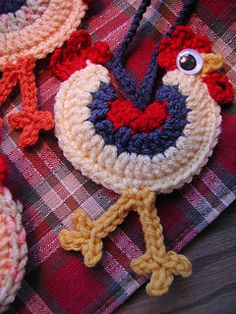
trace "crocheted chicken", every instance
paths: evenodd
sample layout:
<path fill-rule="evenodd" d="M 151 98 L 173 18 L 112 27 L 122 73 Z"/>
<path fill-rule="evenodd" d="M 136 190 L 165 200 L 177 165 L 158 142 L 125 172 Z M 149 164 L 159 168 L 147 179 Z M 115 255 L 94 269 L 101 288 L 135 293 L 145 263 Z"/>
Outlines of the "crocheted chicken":
<path fill-rule="evenodd" d="M 19 140 L 20 146 L 24 148 L 36 144 L 41 130 L 48 131 L 54 127 L 54 120 L 50 111 L 39 111 L 37 101 L 37 90 L 35 80 L 34 69 L 36 60 L 44 58 L 56 48 L 62 46 L 64 42 L 78 26 L 84 16 L 88 6 L 87 4 L 88 0 L 73 0 L 69 1 L 53 0 L 9 0 L 5 1 L 0 1 L 0 69 L 3 73 L 0 83 L 0 106 L 4 104 L 15 86 L 19 83 L 22 97 L 22 110 L 9 116 L 9 124 L 14 128 L 23 130 Z"/>
<path fill-rule="evenodd" d="M 218 140 L 221 125 L 220 104 L 231 102 L 233 98 L 233 89 L 226 76 L 217 72 L 223 65 L 223 56 L 212 53 L 212 45 L 206 36 L 196 35 L 191 28 L 178 25 L 170 37 L 161 41 L 158 58 L 159 64 L 166 72 L 163 78 L 163 85 L 156 91 L 154 99 L 147 106 L 118 98 L 116 91 L 112 85 L 108 70 L 100 64 L 110 59 L 110 53 L 106 44 L 98 42 L 92 48 L 90 37 L 84 30 L 73 34 L 65 47 L 56 51 L 51 60 L 51 66 L 55 74 L 64 80 L 56 97 L 55 112 L 56 135 L 66 158 L 87 177 L 122 195 L 120 199 L 113 205 L 98 220 L 93 220 L 80 209 L 76 211 L 73 220 L 74 231 L 62 230 L 59 236 L 62 247 L 67 250 L 81 251 L 84 256 L 84 262 L 89 267 L 95 266 L 102 256 L 102 240 L 122 222 L 131 210 L 135 211 L 139 214 L 144 234 L 146 249 L 145 254 L 132 262 L 131 267 L 139 275 L 151 273 L 151 279 L 146 289 L 149 295 L 162 295 L 167 291 L 175 275 L 189 276 L 191 272 L 191 265 L 187 258 L 172 251 L 167 252 L 163 240 L 162 229 L 155 204 L 156 193 L 169 193 L 191 181 L 194 175 L 199 174 L 211 155 Z"/>

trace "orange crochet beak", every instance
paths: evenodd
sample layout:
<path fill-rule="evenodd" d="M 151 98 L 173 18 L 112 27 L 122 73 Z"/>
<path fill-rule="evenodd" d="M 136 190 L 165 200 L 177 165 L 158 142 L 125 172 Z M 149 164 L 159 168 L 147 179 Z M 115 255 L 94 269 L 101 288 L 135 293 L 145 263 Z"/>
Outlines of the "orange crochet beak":
<path fill-rule="evenodd" d="M 201 74 L 208 74 L 216 71 L 223 67 L 224 62 L 224 58 L 223 56 L 219 54 L 209 53 L 202 53 L 201 56 L 204 62 L 204 65 L 201 71 Z"/>

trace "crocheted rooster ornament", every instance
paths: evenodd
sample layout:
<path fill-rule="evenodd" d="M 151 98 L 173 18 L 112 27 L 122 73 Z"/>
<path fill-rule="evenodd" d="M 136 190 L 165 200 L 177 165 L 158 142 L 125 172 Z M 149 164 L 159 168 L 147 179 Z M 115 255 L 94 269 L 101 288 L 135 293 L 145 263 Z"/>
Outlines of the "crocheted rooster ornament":
<path fill-rule="evenodd" d="M 118 98 L 107 68 L 97 63 L 104 63 L 110 56 L 107 44 L 97 43 L 92 48 L 89 35 L 83 31 L 73 34 L 65 47 L 56 51 L 51 60 L 51 65 L 55 74 L 66 81 L 62 83 L 56 98 L 55 113 L 56 134 L 61 148 L 66 158 L 87 177 L 122 195 L 120 199 L 105 212 L 101 217 L 94 221 L 79 208 L 75 214 L 73 220 L 74 231 L 62 230 L 59 236 L 63 249 L 81 251 L 84 256 L 84 262 L 89 267 L 95 266 L 102 256 L 102 240 L 122 222 L 131 210 L 135 211 L 139 214 L 144 234 L 146 249 L 145 254 L 132 262 L 131 267 L 138 275 L 152 273 L 150 283 L 146 286 L 149 295 L 162 295 L 167 291 L 175 275 L 179 274 L 185 277 L 191 273 L 191 265 L 187 258 L 172 251 L 167 252 L 163 240 L 162 230 L 155 205 L 156 193 L 169 193 L 191 181 L 194 175 L 198 174 L 211 156 L 214 148 L 217 143 L 221 125 L 220 104 L 231 102 L 233 98 L 233 89 L 226 76 L 217 72 L 223 65 L 223 57 L 211 52 L 212 48 L 210 41 L 206 36 L 196 35 L 190 27 L 177 26 L 170 38 L 163 39 L 160 44 L 158 60 L 159 64 L 166 72 L 163 78 L 163 85 L 156 91 L 155 98 L 147 106 Z"/>

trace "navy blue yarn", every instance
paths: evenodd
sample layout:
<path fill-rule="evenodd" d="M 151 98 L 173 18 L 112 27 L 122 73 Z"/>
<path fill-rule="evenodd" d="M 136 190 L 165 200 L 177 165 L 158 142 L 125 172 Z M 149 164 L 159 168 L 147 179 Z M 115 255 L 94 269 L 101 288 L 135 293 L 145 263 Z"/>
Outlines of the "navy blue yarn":
<path fill-rule="evenodd" d="M 140 99 L 141 95 L 139 90 L 137 87 L 135 82 L 126 71 L 122 64 L 122 59 L 124 54 L 135 35 L 140 24 L 144 13 L 145 13 L 147 8 L 150 4 L 152 0 L 143 0 L 139 7 L 137 12 L 134 17 L 128 32 L 117 50 L 111 63 L 111 67 L 117 80 L 122 87 L 128 99 L 130 99 L 134 104 L 138 103 L 138 99 Z"/>
<path fill-rule="evenodd" d="M 122 127 L 116 132 L 114 129 L 112 122 L 106 119 L 107 114 L 110 108 L 108 102 L 117 99 L 115 91 L 113 87 L 102 82 L 99 92 L 93 94 L 93 101 L 88 106 L 91 111 L 91 115 L 88 120 L 94 124 L 95 132 L 103 138 L 106 145 L 116 145 L 118 154 L 125 152 L 146 155 L 152 158 L 154 156 L 159 153 L 164 153 L 169 147 L 174 146 L 178 138 L 183 135 L 183 129 L 188 122 L 186 119 L 187 113 L 190 111 L 186 107 L 185 103 L 186 97 L 180 94 L 178 90 L 178 86 L 170 87 L 172 86 L 163 86 L 156 92 L 156 98 L 160 103 L 168 101 L 167 110 L 171 117 L 164 122 L 163 129 L 156 129 L 149 133 L 139 132 L 135 134 L 133 132 L 129 127 Z"/>
<path fill-rule="evenodd" d="M 0 0 L 0 15 L 7 13 L 14 13 L 18 10 L 24 5 L 26 4 L 26 0 Z"/>
<path fill-rule="evenodd" d="M 143 15 L 150 4 L 150 0 L 143 0 L 133 20 L 128 32 L 114 56 L 113 60 L 111 64 L 112 69 L 116 78 L 120 84 L 127 98 L 133 102 L 139 109 L 144 110 L 150 102 L 154 84 L 157 76 L 158 70 L 158 60 L 157 60 L 159 48 L 159 42 L 151 57 L 150 63 L 140 88 L 136 86 L 135 82 L 126 71 L 122 63 L 122 59 L 124 54 L 135 35 L 142 19 Z M 185 0 L 183 8 L 180 12 L 178 17 L 174 23 L 166 33 L 164 37 L 170 36 L 177 25 L 186 24 L 198 0 Z M 162 0 L 159 5 L 158 11 L 164 1 Z"/>

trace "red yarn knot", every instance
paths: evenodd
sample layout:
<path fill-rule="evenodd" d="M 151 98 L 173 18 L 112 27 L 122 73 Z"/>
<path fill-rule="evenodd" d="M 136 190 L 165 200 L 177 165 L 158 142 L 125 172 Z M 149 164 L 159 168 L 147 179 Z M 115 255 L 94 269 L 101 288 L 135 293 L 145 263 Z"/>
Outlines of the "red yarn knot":
<path fill-rule="evenodd" d="M 170 38 L 165 38 L 161 41 L 160 46 L 158 59 L 159 65 L 167 71 L 171 71 L 176 69 L 176 59 L 178 54 L 184 49 L 190 48 L 196 50 L 200 53 L 210 53 L 212 49 L 211 42 L 207 36 L 200 35 L 196 35 L 190 27 L 186 26 L 177 26 L 173 32 Z"/>
<path fill-rule="evenodd" d="M 204 76 L 203 80 L 207 85 L 210 94 L 213 99 L 219 104 L 229 103 L 233 101 L 234 97 L 234 90 L 232 85 L 229 81 L 227 76 L 219 73 L 213 73 L 205 76 Z"/>
<path fill-rule="evenodd" d="M 56 49 L 51 58 L 50 62 L 50 66 L 54 75 L 62 80 L 66 80 L 76 71 L 86 67 L 86 61 L 89 60 L 93 63 L 98 64 L 103 64 L 112 58 L 112 54 L 107 43 L 98 41 L 92 47 L 91 37 L 87 31 L 83 30 L 78 30 L 72 34 L 63 47 Z"/>

